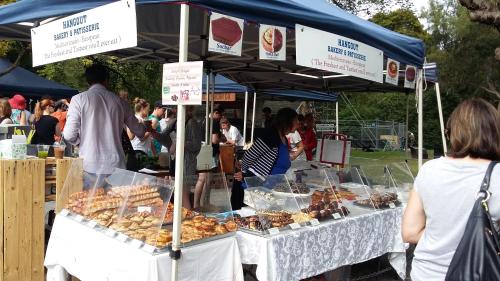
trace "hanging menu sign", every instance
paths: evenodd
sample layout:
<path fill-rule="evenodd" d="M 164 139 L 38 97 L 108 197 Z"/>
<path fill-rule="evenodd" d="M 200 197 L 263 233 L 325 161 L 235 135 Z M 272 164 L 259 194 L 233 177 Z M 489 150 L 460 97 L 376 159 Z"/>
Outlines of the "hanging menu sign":
<path fill-rule="evenodd" d="M 405 76 L 405 80 L 404 87 L 413 89 L 415 88 L 416 78 L 416 72 L 417 74 L 416 68 L 415 66 L 407 65 L 406 67 Z"/>
<path fill-rule="evenodd" d="M 281 27 L 266 25 L 261 24 L 259 30 L 259 55 L 260 59 L 269 60 L 275 60 L 286 61 L 286 27 Z"/>
<path fill-rule="evenodd" d="M 332 72 L 336 73 L 340 73 L 373 81 L 383 84 L 383 52 L 380 50 L 352 39 L 298 24 L 295 25 L 296 39 L 296 64 L 308 67 Z"/>
<path fill-rule="evenodd" d="M 163 64 L 163 71 L 162 94 L 162 103 L 165 105 L 202 105 L 202 89 L 203 67 L 203 61 L 196 61 L 194 62 L 173 63 Z"/>
<path fill-rule="evenodd" d="M 399 62 L 389 58 L 387 60 L 385 82 L 391 84 L 392 84 L 397 86 L 398 84 L 400 63 Z"/>
<path fill-rule="evenodd" d="M 137 32 L 135 0 L 115 2 L 57 20 L 32 29 L 31 34 L 33 61 L 33 66 L 38 66 L 59 61 L 101 53 L 119 49 L 129 48 L 137 46 Z"/>
<path fill-rule="evenodd" d="M 243 33 L 243 25 L 244 21 L 241 19 L 220 14 L 216 13 L 212 13 L 210 19 L 210 24 L 209 41 L 208 50 L 212 52 L 222 53 L 232 55 L 241 56 L 242 49 Z"/>

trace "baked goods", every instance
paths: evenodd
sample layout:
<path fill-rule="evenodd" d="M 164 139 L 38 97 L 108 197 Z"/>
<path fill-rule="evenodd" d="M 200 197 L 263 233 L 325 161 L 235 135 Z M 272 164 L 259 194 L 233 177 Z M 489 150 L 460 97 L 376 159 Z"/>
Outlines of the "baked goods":
<path fill-rule="evenodd" d="M 237 225 L 234 221 L 230 220 L 225 222 L 220 222 L 215 218 L 206 217 L 202 215 L 197 215 L 192 218 L 184 220 L 181 227 L 181 242 L 185 243 L 197 240 L 227 233 L 232 232 L 237 230 Z"/>
<path fill-rule="evenodd" d="M 271 203 L 275 201 L 275 198 L 273 194 L 269 192 L 261 190 L 255 189 L 249 191 L 252 197 L 254 197 L 261 201 L 266 201 L 269 203 Z"/>
<path fill-rule="evenodd" d="M 291 219 L 296 223 L 303 223 L 307 222 L 311 220 L 311 217 L 306 214 L 302 212 L 297 212 L 299 213 L 292 214 Z"/>
<path fill-rule="evenodd" d="M 221 43 L 231 46 L 235 45 L 239 41 L 241 40 L 242 35 L 242 31 L 238 23 L 238 22 L 226 17 L 222 17 L 212 21 L 211 32 L 214 40 Z"/>
<path fill-rule="evenodd" d="M 235 222 L 239 227 L 257 231 L 264 231 L 272 227 L 271 222 L 266 218 L 268 217 L 262 216 L 260 217 L 256 215 L 252 215 L 254 216 L 242 217 L 235 217 L 234 220 Z"/>
<path fill-rule="evenodd" d="M 340 205 L 336 195 L 331 189 L 326 189 L 322 191 L 318 190 L 313 192 L 311 196 L 311 203 L 308 208 L 302 210 L 302 212 L 307 214 L 311 219 L 324 219 L 332 217 L 333 214 L 337 213 L 346 217 L 349 212 L 345 206 Z"/>
<path fill-rule="evenodd" d="M 406 80 L 409 82 L 413 82 L 415 80 L 416 72 L 415 68 L 413 67 L 407 67 L 405 75 L 406 76 Z"/>
<path fill-rule="evenodd" d="M 298 183 L 291 181 L 290 182 L 290 187 L 285 183 L 283 183 L 279 184 L 274 187 L 274 191 L 288 193 L 293 192 L 291 193 L 298 194 L 307 194 L 310 192 L 310 188 L 308 187 L 303 183 Z"/>
<path fill-rule="evenodd" d="M 356 202 L 355 200 L 355 204 L 366 207 L 372 207 L 372 203 L 375 208 L 383 209 L 384 208 L 389 208 L 391 204 L 398 205 L 401 203 L 398 200 L 397 194 L 392 192 L 380 193 L 376 192 L 376 193 L 371 194 L 369 199 L 358 200 Z"/>
<path fill-rule="evenodd" d="M 280 30 L 274 27 L 268 27 L 264 32 L 262 36 L 262 45 L 264 49 L 268 52 L 279 52 L 281 49 L 283 45 L 283 36 Z"/>
<path fill-rule="evenodd" d="M 264 216 L 266 218 L 270 221 L 272 227 L 283 227 L 292 223 L 294 223 L 293 219 L 291 218 L 291 214 L 283 211 L 256 211 L 257 215 L 260 217 Z"/>
<path fill-rule="evenodd" d="M 339 199 L 345 199 L 351 201 L 358 199 L 356 194 L 352 192 L 347 190 L 339 189 L 340 190 L 336 190 L 335 193 Z"/>
<path fill-rule="evenodd" d="M 398 66 L 395 61 L 391 61 L 388 66 L 387 73 L 388 76 L 392 78 L 396 78 L 398 74 Z"/>

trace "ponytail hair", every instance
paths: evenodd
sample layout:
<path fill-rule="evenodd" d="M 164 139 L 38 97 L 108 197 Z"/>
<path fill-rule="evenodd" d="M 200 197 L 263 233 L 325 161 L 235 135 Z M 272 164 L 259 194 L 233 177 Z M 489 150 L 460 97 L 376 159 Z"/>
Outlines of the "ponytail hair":
<path fill-rule="evenodd" d="M 48 98 L 45 98 L 36 103 L 34 111 L 34 118 L 35 122 L 39 121 L 42 116 L 44 111 L 47 107 L 51 105 L 53 106 L 53 102 L 52 100 Z"/>
<path fill-rule="evenodd" d="M 134 109 L 135 113 L 139 113 L 142 109 L 150 105 L 149 104 L 145 99 L 144 99 L 136 97 L 133 101 L 134 107 Z"/>

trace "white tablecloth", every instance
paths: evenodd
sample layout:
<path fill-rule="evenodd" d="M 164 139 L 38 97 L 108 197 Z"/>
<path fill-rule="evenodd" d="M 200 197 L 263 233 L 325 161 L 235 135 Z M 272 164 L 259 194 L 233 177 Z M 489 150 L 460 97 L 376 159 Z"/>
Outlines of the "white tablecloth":
<path fill-rule="evenodd" d="M 165 281 L 170 280 L 171 260 L 168 253 L 153 255 L 107 236 L 64 216 L 57 216 L 50 239 L 45 259 L 45 265 L 47 269 L 47 281 L 64 281 L 67 272 L 83 281 Z M 243 281 L 242 268 L 236 238 L 232 236 L 183 249 L 179 272 L 180 280 Z"/>
<path fill-rule="evenodd" d="M 260 281 L 275 280 L 289 281 L 302 279 L 320 274 L 346 265 L 358 263 L 380 256 L 386 253 L 391 253 L 391 263 L 398 273 L 404 279 L 406 268 L 405 245 L 402 241 L 400 230 L 401 226 L 402 208 L 380 211 L 355 217 L 348 217 L 343 220 L 325 222 L 318 226 L 304 227 L 294 231 L 283 232 L 273 236 L 263 237 L 239 231 L 237 237 L 241 255 L 241 261 L 245 264 L 257 264 L 256 275 Z"/>

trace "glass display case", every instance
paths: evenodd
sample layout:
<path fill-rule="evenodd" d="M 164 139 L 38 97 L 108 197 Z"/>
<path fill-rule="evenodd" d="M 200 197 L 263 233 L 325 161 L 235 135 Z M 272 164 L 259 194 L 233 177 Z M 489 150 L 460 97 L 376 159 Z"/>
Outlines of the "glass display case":
<path fill-rule="evenodd" d="M 351 168 L 345 168 L 338 171 L 334 169 L 326 170 L 328 178 L 335 183 L 335 193 L 342 203 L 344 205 L 348 208 L 350 216 L 359 216 L 376 210 L 371 199 L 370 187 L 364 183 L 363 177 L 357 167 L 353 167 Z"/>
<path fill-rule="evenodd" d="M 387 166 L 388 171 L 390 174 L 393 181 L 393 185 L 397 188 L 399 198 L 403 203 L 407 203 L 409 195 L 410 190 L 413 188 L 413 184 L 415 179 L 413 174 L 410 168 L 406 162 L 398 162 L 396 163 L 392 163 Z"/>
<path fill-rule="evenodd" d="M 307 170 L 295 171 L 291 179 L 289 174 L 289 180 L 292 192 L 300 194 L 301 190 L 306 196 L 296 196 L 298 202 L 303 212 L 307 214 L 311 219 L 324 220 L 345 218 L 349 213 L 348 209 L 341 203 L 335 191 L 336 181 L 327 175 L 334 169 L 309 169 Z"/>
<path fill-rule="evenodd" d="M 169 250 L 172 239 L 172 227 L 174 205 L 170 202 L 173 192 L 174 181 L 121 169 L 116 169 L 110 174 L 96 175 L 83 171 L 81 162 L 73 165 L 70 170 L 63 189 L 58 195 L 60 200 L 63 204 L 64 208 L 59 214 L 70 218 L 120 241 L 152 253 L 156 253 Z M 208 199 L 195 210 L 182 207 L 182 228 L 181 241 L 183 246 L 188 246 L 219 238 L 236 230 L 237 226 L 233 220 L 225 175 L 221 174 L 205 175 L 205 181 L 201 188 L 209 191 Z M 195 180 L 193 187 L 199 182 L 198 178 L 185 177 L 185 188 L 190 188 L 193 180 Z"/>
<path fill-rule="evenodd" d="M 310 220 L 309 216 L 302 212 L 288 180 L 285 175 L 272 175 L 265 177 L 246 177 L 245 182 L 247 186 L 245 193 L 246 202 L 255 209 L 255 215 L 251 216 L 235 218 L 241 230 L 250 231 L 259 234 L 273 234 L 286 229 L 301 228 L 301 223 L 305 223 Z"/>
<path fill-rule="evenodd" d="M 371 202 L 376 209 L 381 209 L 396 208 L 402 204 L 397 187 L 387 165 L 366 165 L 361 167 L 360 171 L 365 183 L 365 184 L 369 186 L 368 190 L 370 194 L 370 198 Z"/>
<path fill-rule="evenodd" d="M 238 229 L 234 219 L 232 208 L 230 202 L 230 195 L 227 180 L 224 173 L 218 172 L 208 172 L 184 177 L 184 189 L 193 191 L 194 195 L 193 209 L 182 208 L 182 223 L 181 244 L 185 247 L 225 237 L 231 235 Z M 168 211 L 166 221 L 171 221 L 173 212 Z M 166 228 L 171 230 L 171 224 Z M 173 204 L 170 209 L 173 209 Z"/>

